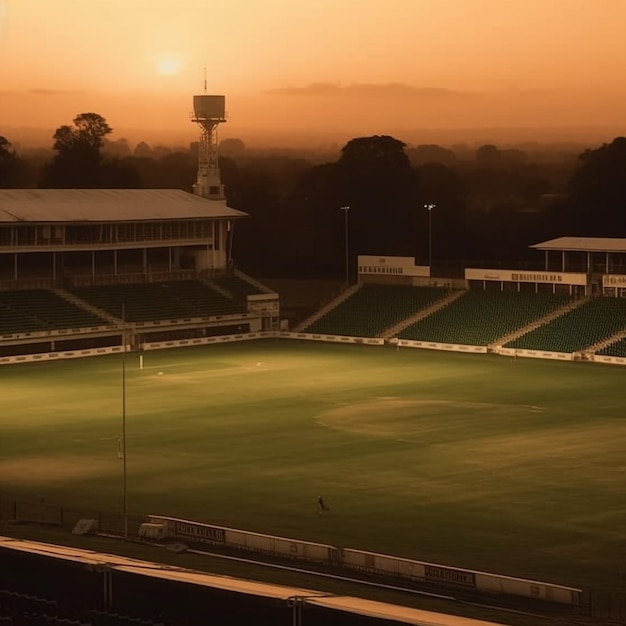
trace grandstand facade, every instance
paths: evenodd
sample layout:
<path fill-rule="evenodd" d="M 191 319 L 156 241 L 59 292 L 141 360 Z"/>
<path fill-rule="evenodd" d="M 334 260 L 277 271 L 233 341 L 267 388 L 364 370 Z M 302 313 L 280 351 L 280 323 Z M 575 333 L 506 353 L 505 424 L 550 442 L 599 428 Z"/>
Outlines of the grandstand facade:
<path fill-rule="evenodd" d="M 465 268 L 462 277 L 440 279 L 430 275 L 430 268 L 415 266 L 412 259 L 401 257 L 359 257 L 359 283 L 302 324 L 297 329 L 302 335 L 333 340 L 371 341 L 376 339 L 401 346 L 567 360 L 582 360 L 626 364 L 626 239 L 563 237 L 531 246 L 545 255 L 543 270 L 511 269 Z"/>
<path fill-rule="evenodd" d="M 148 342 L 208 337 L 223 334 L 277 329 L 279 313 L 278 295 L 251 278 L 234 269 L 230 253 L 235 223 L 246 215 L 227 206 L 225 200 L 212 200 L 178 190 L 0 190 L 0 357 L 96 351 L 101 354 L 127 347 L 138 348 Z"/>

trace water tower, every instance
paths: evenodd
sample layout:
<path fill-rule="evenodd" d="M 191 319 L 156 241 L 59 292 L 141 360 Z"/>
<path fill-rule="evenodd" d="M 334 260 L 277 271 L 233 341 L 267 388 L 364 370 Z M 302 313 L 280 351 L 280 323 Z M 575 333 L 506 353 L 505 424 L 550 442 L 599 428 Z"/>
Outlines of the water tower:
<path fill-rule="evenodd" d="M 201 127 L 198 164 L 197 181 L 193 188 L 195 194 L 209 199 L 220 200 L 225 199 L 224 188 L 221 182 L 218 160 L 218 149 L 217 128 L 219 124 L 226 121 L 225 112 L 225 95 L 198 95 L 193 97 L 194 110 L 192 120 Z"/>

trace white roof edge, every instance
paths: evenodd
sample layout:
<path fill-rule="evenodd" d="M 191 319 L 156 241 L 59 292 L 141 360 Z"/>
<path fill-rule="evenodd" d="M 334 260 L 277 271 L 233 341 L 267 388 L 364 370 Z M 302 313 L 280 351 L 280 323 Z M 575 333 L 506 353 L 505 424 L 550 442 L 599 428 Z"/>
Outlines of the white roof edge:
<path fill-rule="evenodd" d="M 546 251 L 567 251 L 590 252 L 603 252 L 626 253 L 626 238 L 586 237 L 575 237 L 565 236 L 530 245 L 529 247 L 534 249 Z"/>
<path fill-rule="evenodd" d="M 0 223 L 10 224 L 21 223 L 100 223 L 140 221 L 208 219 L 235 219 L 246 217 L 246 213 L 228 206 L 225 199 L 220 200 L 208 199 L 179 189 L 0 189 Z"/>

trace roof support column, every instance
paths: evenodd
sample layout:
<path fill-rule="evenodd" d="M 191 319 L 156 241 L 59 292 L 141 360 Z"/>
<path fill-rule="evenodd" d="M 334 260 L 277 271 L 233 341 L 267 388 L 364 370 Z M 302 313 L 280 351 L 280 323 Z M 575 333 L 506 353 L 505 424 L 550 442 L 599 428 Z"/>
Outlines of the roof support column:
<path fill-rule="evenodd" d="M 114 249 L 114 259 L 113 257 L 114 263 L 114 275 L 117 276 L 118 270 L 118 260 L 117 249 Z"/>
<path fill-rule="evenodd" d="M 56 283 L 56 252 L 53 251 L 52 254 L 52 269 L 53 279 Z"/>
<path fill-rule="evenodd" d="M 544 270 L 547 271 L 548 271 L 549 267 L 549 252 L 550 251 L 546 250 L 544 252 Z"/>
<path fill-rule="evenodd" d="M 587 254 L 587 272 L 588 274 L 591 270 L 591 252 L 588 251 Z"/>
<path fill-rule="evenodd" d="M 92 259 L 92 277 L 95 277 L 95 251 L 92 251 L 92 255 L 91 253 Z"/>
<path fill-rule="evenodd" d="M 606 255 L 606 260 L 605 258 L 606 268 L 605 273 L 610 273 L 609 264 L 609 253 L 607 250 Z"/>
<path fill-rule="evenodd" d="M 172 247 L 170 246 L 168 246 L 168 268 L 170 275 L 172 271 Z"/>
<path fill-rule="evenodd" d="M 143 269 L 146 280 L 148 280 L 147 261 L 147 249 L 144 247 L 142 251 L 143 259 Z"/>
<path fill-rule="evenodd" d="M 563 249 L 562 254 L 561 271 L 564 272 L 565 272 L 565 249 L 564 251 Z"/>
<path fill-rule="evenodd" d="M 14 278 L 17 282 L 18 278 L 18 256 L 17 251 L 14 255 Z"/>

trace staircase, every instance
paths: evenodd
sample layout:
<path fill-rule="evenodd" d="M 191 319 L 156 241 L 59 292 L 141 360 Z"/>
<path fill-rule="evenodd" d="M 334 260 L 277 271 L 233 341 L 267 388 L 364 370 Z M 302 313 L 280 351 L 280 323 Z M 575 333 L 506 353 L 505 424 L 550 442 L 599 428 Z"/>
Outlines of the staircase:
<path fill-rule="evenodd" d="M 117 318 L 105 311 L 96 307 L 81 299 L 72 293 L 60 288 L 51 289 L 58 296 L 80 308 L 103 318 L 103 325 L 107 325 L 104 320 L 109 321 L 109 325 L 118 325 L 121 321 L 121 319 Z"/>
<path fill-rule="evenodd" d="M 525 326 L 499 338 L 496 342 L 489 344 L 488 348 L 499 348 L 516 339 L 555 319 L 564 315 L 585 303 L 590 297 L 584 297 L 575 300 L 536 320 Z"/>
<path fill-rule="evenodd" d="M 398 336 L 401 331 L 415 323 L 446 307 L 453 302 L 461 297 L 465 294 L 465 290 L 458 290 L 450 293 L 445 297 L 435 302 L 430 306 L 425 309 L 420 310 L 411 316 L 385 330 L 380 336 L 385 339 L 389 339 Z"/>
<path fill-rule="evenodd" d="M 357 284 L 351 286 L 315 313 L 294 327 L 293 332 L 302 332 L 309 326 L 325 315 L 331 310 L 335 308 L 345 301 L 360 289 L 361 285 Z"/>
<path fill-rule="evenodd" d="M 626 330 L 622 330 L 607 338 L 589 347 L 585 348 L 584 353 L 595 353 L 620 340 L 626 338 Z"/>
<path fill-rule="evenodd" d="M 257 288 L 260 292 L 264 293 L 273 294 L 274 292 L 266 286 L 257 280 L 250 276 L 235 268 L 234 272 L 235 276 L 236 276 L 252 285 Z"/>
<path fill-rule="evenodd" d="M 201 278 L 201 282 L 230 300 L 235 300 L 235 295 L 229 291 L 219 285 L 208 278 Z"/>

